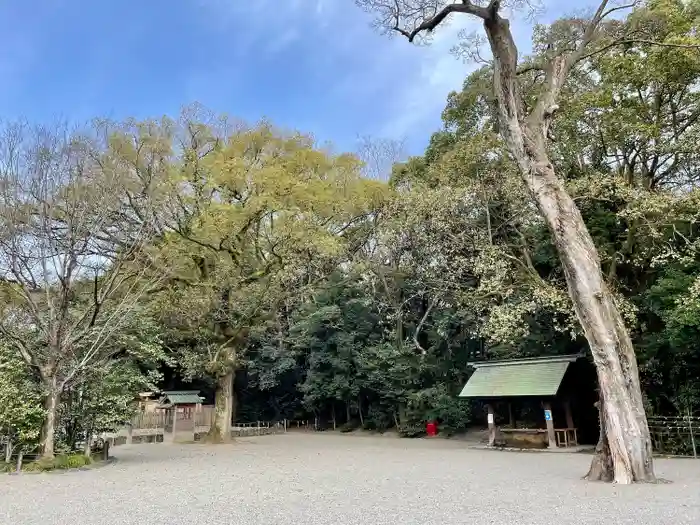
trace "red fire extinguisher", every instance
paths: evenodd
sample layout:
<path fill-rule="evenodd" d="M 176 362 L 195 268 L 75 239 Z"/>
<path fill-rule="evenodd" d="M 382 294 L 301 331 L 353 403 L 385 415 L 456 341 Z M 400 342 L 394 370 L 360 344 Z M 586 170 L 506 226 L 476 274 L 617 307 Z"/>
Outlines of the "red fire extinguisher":
<path fill-rule="evenodd" d="M 438 431 L 437 422 L 435 421 L 428 421 L 426 425 L 426 432 L 428 436 L 432 437 L 437 435 Z"/>

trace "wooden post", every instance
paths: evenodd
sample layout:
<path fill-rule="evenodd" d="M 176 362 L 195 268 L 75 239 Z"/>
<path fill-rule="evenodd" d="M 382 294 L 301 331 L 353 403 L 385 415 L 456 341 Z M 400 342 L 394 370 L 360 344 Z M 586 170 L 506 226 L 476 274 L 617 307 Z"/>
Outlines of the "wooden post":
<path fill-rule="evenodd" d="M 513 411 L 512 404 L 510 401 L 508 404 L 509 420 L 509 424 L 511 428 L 515 428 L 515 420 Z"/>
<path fill-rule="evenodd" d="M 177 430 L 177 418 L 178 412 L 177 405 L 173 405 L 172 412 L 172 443 L 176 442 Z"/>
<path fill-rule="evenodd" d="M 133 444 L 133 426 L 132 422 L 127 424 L 127 429 L 126 444 L 129 445 Z"/>
<path fill-rule="evenodd" d="M 556 438 L 554 428 L 554 424 L 553 419 L 551 402 L 547 401 L 542 404 L 544 409 L 546 426 L 548 434 L 549 448 L 556 448 Z"/>
<path fill-rule="evenodd" d="M 564 405 L 567 428 L 569 429 L 573 429 L 575 427 L 572 415 L 571 406 L 570 402 L 568 399 L 564 401 Z"/>
<path fill-rule="evenodd" d="M 487 418 L 489 433 L 489 437 L 488 446 L 494 446 L 495 442 L 496 435 L 495 418 L 493 406 L 491 404 L 487 404 Z"/>

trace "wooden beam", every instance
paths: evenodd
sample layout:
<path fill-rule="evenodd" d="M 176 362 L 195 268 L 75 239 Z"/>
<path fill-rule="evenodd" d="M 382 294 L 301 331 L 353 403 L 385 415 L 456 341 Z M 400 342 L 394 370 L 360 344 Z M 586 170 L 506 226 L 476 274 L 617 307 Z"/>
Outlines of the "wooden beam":
<path fill-rule="evenodd" d="M 566 418 L 567 429 L 571 429 L 575 428 L 574 421 L 572 416 L 571 405 L 570 401 L 568 399 L 564 401 L 565 416 Z"/>

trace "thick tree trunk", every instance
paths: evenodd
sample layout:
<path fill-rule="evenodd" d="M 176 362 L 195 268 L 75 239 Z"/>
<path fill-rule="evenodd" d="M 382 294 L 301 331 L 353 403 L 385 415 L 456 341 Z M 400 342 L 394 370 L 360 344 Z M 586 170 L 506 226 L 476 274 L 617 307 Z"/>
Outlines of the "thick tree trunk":
<path fill-rule="evenodd" d="M 234 378 L 234 373 L 232 370 L 223 375 L 218 378 L 215 394 L 215 406 L 213 422 L 209 432 L 209 440 L 213 442 L 227 442 L 231 440 L 231 426 L 233 414 L 234 396 L 233 384 Z"/>
<path fill-rule="evenodd" d="M 41 433 L 42 453 L 42 458 L 53 459 L 54 457 L 55 433 L 56 415 L 59 398 L 59 394 L 57 390 L 53 388 L 47 393 L 44 404 L 45 415 Z"/>
<path fill-rule="evenodd" d="M 573 305 L 590 347 L 598 376 L 605 443 L 601 446 L 601 455 L 609 449 L 615 482 L 626 484 L 635 481 L 654 481 L 651 441 L 641 391 L 635 352 L 618 308 L 603 279 L 597 250 L 578 209 L 558 178 L 544 152 L 539 152 L 525 179 L 549 226 L 562 263 Z M 608 460 L 603 460 L 602 465 L 609 465 Z"/>
<path fill-rule="evenodd" d="M 607 441 L 605 426 L 605 421 L 602 410 L 600 401 L 595 404 L 599 411 L 600 436 L 595 451 L 595 455 L 585 479 L 592 481 L 603 481 L 608 482 L 613 481 L 614 473 L 614 469 L 609 447 Z"/>
<path fill-rule="evenodd" d="M 89 458 L 91 457 L 92 437 L 93 434 L 92 431 L 86 431 L 86 434 L 84 446 L 84 453 L 85 457 Z"/>
<path fill-rule="evenodd" d="M 554 57 L 548 65 L 541 95 L 528 116 L 524 114 L 523 102 L 517 78 L 517 50 L 507 21 L 499 16 L 496 9 L 484 23 L 494 57 L 494 89 L 498 104 L 498 114 L 501 133 L 518 166 L 520 173 L 549 227 L 563 267 L 570 296 L 592 353 L 599 380 L 603 426 L 600 454 L 594 461 L 599 463 L 602 479 L 610 475 L 618 484 L 654 480 L 651 443 L 641 392 L 635 353 L 620 313 L 603 279 L 597 250 L 575 203 L 556 174 L 547 153 L 547 134 L 557 95 L 566 78 L 569 63 L 566 57 Z M 604 457 L 608 449 L 610 453 L 610 462 Z"/>

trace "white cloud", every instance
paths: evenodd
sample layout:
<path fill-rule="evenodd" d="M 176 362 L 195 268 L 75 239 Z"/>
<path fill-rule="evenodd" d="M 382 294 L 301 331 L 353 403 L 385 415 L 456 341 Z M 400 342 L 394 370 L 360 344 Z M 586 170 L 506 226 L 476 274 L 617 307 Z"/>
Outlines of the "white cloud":
<path fill-rule="evenodd" d="M 349 0 L 257 0 L 253 2 L 237 2 L 230 0 L 194 0 L 209 9 L 209 15 L 236 32 L 236 52 L 242 55 L 256 54 L 262 58 L 275 55 L 290 45 L 299 45 L 300 59 L 312 63 L 320 82 L 328 82 L 327 95 L 339 106 L 362 108 L 368 114 L 361 119 L 362 129 L 348 129 L 348 134 L 365 134 L 407 141 L 418 149 L 429 135 L 439 127 L 441 114 L 449 92 L 460 89 L 467 74 L 475 65 L 465 63 L 451 53 L 451 49 L 459 40 L 459 33 L 465 29 L 480 29 L 478 20 L 467 16 L 454 16 L 448 25 L 438 27 L 429 46 L 414 46 L 403 37 L 380 35 L 371 27 L 371 16 L 359 9 Z M 332 119 L 335 115 L 329 114 L 324 117 Z M 325 128 L 322 121 L 316 127 Z"/>
<path fill-rule="evenodd" d="M 468 72 L 476 67 L 472 64 L 466 64 L 451 52 L 452 47 L 458 42 L 460 32 L 477 26 L 477 22 L 467 17 L 459 17 L 450 24 L 436 32 L 429 46 L 411 50 L 416 54 L 415 61 L 418 74 L 412 77 L 410 83 L 401 86 L 395 101 L 392 105 L 395 115 L 384 124 L 380 135 L 397 139 L 409 137 L 417 132 L 423 135 L 427 132 L 425 125 L 434 123 L 441 113 L 445 105 L 447 96 L 451 91 L 460 89 Z"/>

